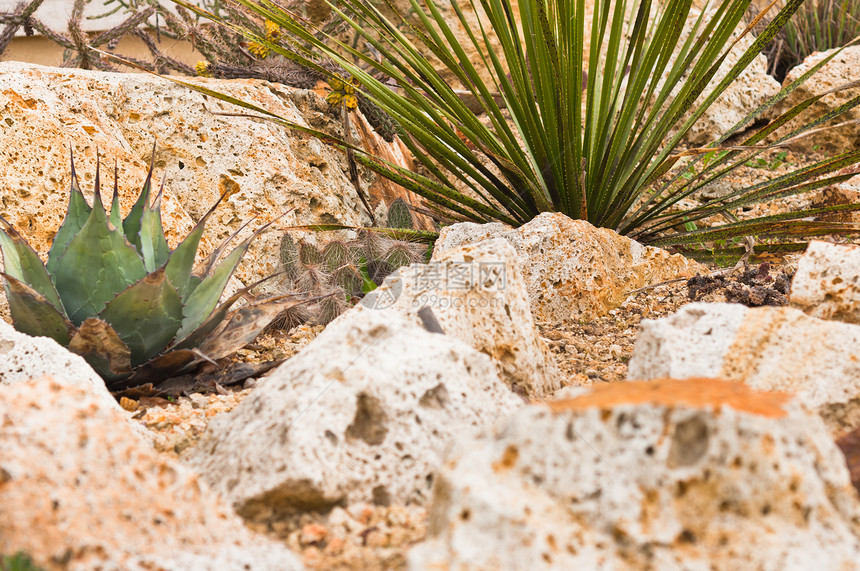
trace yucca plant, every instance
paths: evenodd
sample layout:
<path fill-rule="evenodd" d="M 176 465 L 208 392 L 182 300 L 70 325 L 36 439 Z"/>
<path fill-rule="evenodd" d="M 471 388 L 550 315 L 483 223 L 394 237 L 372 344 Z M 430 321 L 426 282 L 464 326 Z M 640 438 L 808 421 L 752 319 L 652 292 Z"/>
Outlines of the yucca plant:
<path fill-rule="evenodd" d="M 210 361 L 227 355 L 251 341 L 280 311 L 304 301 L 294 296 L 283 296 L 245 305 L 230 314 L 230 308 L 254 286 L 246 287 L 217 305 L 228 281 L 254 237 L 267 228 L 268 223 L 225 255 L 228 245 L 238 231 L 219 246 L 195 269 L 195 256 L 207 221 L 220 199 L 175 249 L 171 251 L 164 236 L 160 208 L 164 183 L 152 201 L 152 166 L 137 200 L 126 217 L 121 219 L 116 175 L 110 214 L 106 212 L 101 196 L 98 164 L 96 168 L 93 207 L 89 205 L 80 190 L 72 161 L 71 187 L 67 214 L 55 237 L 44 265 L 35 251 L 7 220 L 0 217 L 0 243 L 5 269 L 2 276 L 15 328 L 29 335 L 50 337 L 81 356 L 105 379 L 108 388 L 116 389 L 165 378 L 204 360 Z"/>
<path fill-rule="evenodd" d="M 732 239 L 749 236 L 769 239 L 766 250 L 800 250 L 809 236 L 858 233 L 856 226 L 810 220 L 827 211 L 860 209 L 855 203 L 738 221 L 731 211 L 743 206 L 818 189 L 847 179 L 835 172 L 860 160 L 860 148 L 762 183 L 684 208 L 679 202 L 733 171 L 767 148 L 790 141 L 860 104 L 859 97 L 786 134 L 779 129 L 821 97 L 807 99 L 731 147 L 725 142 L 739 134 L 831 59 L 833 54 L 732 127 L 707 148 L 678 150 L 691 127 L 753 60 L 804 1 L 789 0 L 714 88 L 707 87 L 738 41 L 732 37 L 750 4 L 749 0 L 720 0 L 694 17 L 691 0 L 654 3 L 649 0 L 594 0 L 592 19 L 588 20 L 585 0 L 485 0 L 471 3 L 485 13 L 476 29 L 470 28 L 457 1 L 450 3 L 479 57 L 470 59 L 434 0 L 409 0 L 419 23 L 413 25 L 389 5 L 399 21 L 391 21 L 369 0 L 344 0 L 331 6 L 381 57 L 372 57 L 332 37 L 318 38 L 308 24 L 269 0 L 235 0 L 285 30 L 283 41 L 272 42 L 199 10 L 195 10 L 301 64 L 322 71 L 317 53 L 335 61 L 349 77 L 333 77 L 334 82 L 357 82 L 362 92 L 395 120 L 402 139 L 425 168 L 424 174 L 400 168 L 333 137 L 299 126 L 258 107 L 224 96 L 220 97 L 353 151 L 358 162 L 418 193 L 454 218 L 522 224 L 544 211 L 558 211 L 654 245 L 673 246 L 695 257 L 742 255 L 745 249 L 733 247 Z M 424 56 L 429 53 L 466 88 L 486 119 L 481 119 Z M 725 216 L 730 222 L 699 229 L 702 220 L 711 225 L 715 216 Z M 589 49 L 583 47 L 586 25 L 591 29 Z M 489 71 L 490 81 L 482 81 L 479 67 Z M 219 97 L 210 89 L 189 84 L 194 89 Z M 405 35 L 397 24 L 405 22 L 412 35 Z M 742 31 L 748 35 L 758 19 Z M 686 23 L 693 24 L 683 40 Z"/>

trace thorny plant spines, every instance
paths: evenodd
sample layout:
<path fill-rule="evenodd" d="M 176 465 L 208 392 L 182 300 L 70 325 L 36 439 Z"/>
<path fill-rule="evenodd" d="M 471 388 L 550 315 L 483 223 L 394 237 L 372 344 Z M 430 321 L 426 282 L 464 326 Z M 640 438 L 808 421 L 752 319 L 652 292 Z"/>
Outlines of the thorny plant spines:
<path fill-rule="evenodd" d="M 427 245 L 390 237 L 383 234 L 384 229 L 370 228 L 360 228 L 352 231 L 354 235 L 352 239 L 332 238 L 320 246 L 304 240 L 296 241 L 288 231 L 284 234 L 281 241 L 279 251 L 287 289 L 323 298 L 309 311 L 297 306 L 284 312 L 271 328 L 288 328 L 311 318 L 322 324 L 326 324 L 348 308 L 350 303 L 382 283 L 387 276 L 400 267 L 425 260 Z M 400 199 L 396 199 L 389 208 L 388 219 L 406 223 L 407 219 L 402 209 L 406 204 Z M 411 215 L 409 216 L 410 227 L 399 227 L 405 230 L 411 229 Z"/>

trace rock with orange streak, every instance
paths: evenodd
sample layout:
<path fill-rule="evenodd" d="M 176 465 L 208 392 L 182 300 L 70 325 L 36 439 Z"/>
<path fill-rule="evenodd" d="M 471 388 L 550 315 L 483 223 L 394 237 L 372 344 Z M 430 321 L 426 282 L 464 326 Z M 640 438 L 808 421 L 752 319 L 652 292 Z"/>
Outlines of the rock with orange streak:
<path fill-rule="evenodd" d="M 481 437 L 459 441 L 436 477 L 427 540 L 409 552 L 410 570 L 485 570 L 640 569 L 855 569 L 860 557 L 860 505 L 843 459 L 819 418 L 787 394 L 757 392 L 742 384 L 711 379 L 661 380 L 650 382 L 624 382 L 594 388 L 577 398 L 529 406 Z"/>
<path fill-rule="evenodd" d="M 860 325 L 817 319 L 791 307 L 767 307 L 749 308 L 739 304 L 717 303 L 692 303 L 681 308 L 673 315 L 656 320 L 642 320 L 628 371 L 628 379 L 718 377 L 745 383 L 757 390 L 778 390 L 795 394 L 803 403 L 819 412 L 834 436 L 860 426 Z"/>

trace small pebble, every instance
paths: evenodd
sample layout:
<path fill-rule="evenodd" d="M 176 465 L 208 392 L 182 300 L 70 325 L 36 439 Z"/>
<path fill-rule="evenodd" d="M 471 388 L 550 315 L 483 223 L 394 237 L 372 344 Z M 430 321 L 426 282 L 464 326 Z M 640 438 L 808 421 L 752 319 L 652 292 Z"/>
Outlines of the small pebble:
<path fill-rule="evenodd" d="M 323 526 L 317 523 L 310 523 L 312 524 L 307 524 L 302 527 L 300 539 L 301 539 L 302 544 L 309 545 L 318 543 L 325 539 L 328 533 L 327 529 Z"/>
<path fill-rule="evenodd" d="M 120 397 L 120 405 L 125 411 L 133 412 L 137 410 L 139 406 L 136 400 L 125 397 Z"/>

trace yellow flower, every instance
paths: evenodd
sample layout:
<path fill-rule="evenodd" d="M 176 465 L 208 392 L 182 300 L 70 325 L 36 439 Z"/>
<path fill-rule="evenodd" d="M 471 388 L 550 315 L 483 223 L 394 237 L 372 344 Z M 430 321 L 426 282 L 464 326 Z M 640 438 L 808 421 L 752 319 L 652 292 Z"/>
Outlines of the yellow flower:
<path fill-rule="evenodd" d="M 343 98 L 343 94 L 339 91 L 333 91 L 327 95 L 326 100 L 328 104 L 333 106 L 339 104 Z"/>
<path fill-rule="evenodd" d="M 264 25 L 266 38 L 270 41 L 273 41 L 277 39 L 281 36 L 281 31 L 277 24 L 276 24 L 270 20 L 266 20 Z"/>
<path fill-rule="evenodd" d="M 357 108 L 358 103 L 356 95 L 356 80 L 352 79 L 349 83 L 335 76 L 333 76 L 327 80 L 332 90 L 326 98 L 326 101 L 331 105 L 336 105 L 340 103 L 344 104 L 346 108 L 351 110 Z"/>
<path fill-rule="evenodd" d="M 201 60 L 195 64 L 195 70 L 198 76 L 205 77 L 211 77 L 211 67 L 209 63 L 205 61 Z"/>
<path fill-rule="evenodd" d="M 353 94 L 347 94 L 342 97 L 343 103 L 347 109 L 357 109 L 357 97 Z"/>
<path fill-rule="evenodd" d="M 269 48 L 263 45 L 253 41 L 248 43 L 248 48 L 251 54 L 260 59 L 264 59 L 268 56 Z"/>

